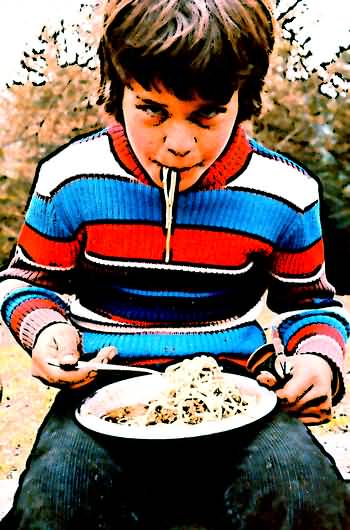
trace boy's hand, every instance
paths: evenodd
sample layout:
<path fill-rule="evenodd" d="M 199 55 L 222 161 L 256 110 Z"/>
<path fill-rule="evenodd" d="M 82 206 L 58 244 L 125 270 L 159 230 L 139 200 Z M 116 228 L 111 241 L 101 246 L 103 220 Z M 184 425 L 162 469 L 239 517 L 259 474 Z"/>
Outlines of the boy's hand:
<path fill-rule="evenodd" d="M 293 367 L 293 376 L 281 389 L 276 390 L 276 394 L 280 400 L 281 407 L 288 412 L 297 417 L 305 424 L 318 424 L 326 422 L 331 419 L 331 414 L 332 398 L 331 394 L 332 372 L 331 368 L 326 360 L 314 354 L 301 354 L 288 357 L 288 361 Z"/>
<path fill-rule="evenodd" d="M 63 323 L 57 323 L 51 325 L 43 330 L 39 335 L 36 343 L 32 351 L 32 375 L 45 383 L 59 388 L 63 387 L 78 388 L 90 383 L 95 379 L 97 372 L 86 368 L 69 370 L 70 365 L 73 368 L 80 357 L 80 337 L 77 331 L 73 326 Z M 116 349 L 113 347 L 107 347 L 100 350 L 96 357 L 90 362 L 106 362 L 116 355 Z M 49 359 L 58 361 L 58 363 L 68 369 L 64 369 L 52 366 L 48 364 Z"/>

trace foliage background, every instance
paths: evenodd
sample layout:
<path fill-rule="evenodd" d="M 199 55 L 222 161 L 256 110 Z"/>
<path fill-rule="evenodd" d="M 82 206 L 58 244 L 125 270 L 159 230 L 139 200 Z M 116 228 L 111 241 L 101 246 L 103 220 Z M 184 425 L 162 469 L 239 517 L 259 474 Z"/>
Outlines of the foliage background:
<path fill-rule="evenodd" d="M 87 23 L 68 28 L 63 25 L 54 33 L 43 27 L 36 47 L 23 54 L 23 76 L 0 93 L 0 267 L 5 266 L 19 231 L 38 161 L 75 136 L 106 126 L 111 120 L 96 103 L 98 91 L 98 65 L 95 58 L 96 45 L 100 29 L 100 17 L 91 18 L 91 12 L 85 5 L 81 16 Z M 308 71 L 303 63 L 308 51 L 290 33 L 288 41 L 283 37 L 292 13 L 288 12 L 279 21 L 281 30 L 266 82 L 263 111 L 260 117 L 246 124 L 248 131 L 266 146 L 284 153 L 305 165 L 321 179 L 324 192 L 323 222 L 329 278 L 337 288 L 339 294 L 350 294 L 350 276 L 347 269 L 350 258 L 350 141 L 349 129 L 350 117 L 349 85 L 350 81 L 350 50 L 340 50 L 337 59 L 316 70 Z M 0 479 L 16 476 L 23 468 L 38 428 L 56 392 L 30 377 L 30 361 L 27 355 L 14 344 L 0 347 L 0 370 L 4 391 L 0 412 L 1 435 L 0 452 Z M 331 426 L 334 431 L 350 431 L 349 392 L 346 403 L 336 410 Z M 80 53 L 71 56 L 68 49 L 66 35 L 69 29 L 80 43 Z M 350 297 L 346 296 L 345 305 L 350 311 Z M 348 361 L 348 384 L 350 384 L 350 366 Z"/>
<path fill-rule="evenodd" d="M 111 120 L 97 104 L 99 75 L 96 48 L 101 27 L 101 16 L 83 3 L 81 21 L 67 28 L 64 24 L 53 32 L 44 27 L 35 47 L 23 53 L 22 76 L 0 93 L 0 119 L 3 124 L 0 130 L 0 266 L 6 264 L 19 230 L 38 161 L 75 136 L 106 126 Z M 350 260 L 350 140 L 349 136 L 350 108 L 349 88 L 350 80 L 350 50 L 340 49 L 336 60 L 309 71 L 305 65 L 308 54 L 307 46 L 296 39 L 295 34 L 288 29 L 293 14 L 302 3 L 295 1 L 289 11 L 282 14 L 277 26 L 278 37 L 265 87 L 263 111 L 260 117 L 246 124 L 248 131 L 260 142 L 297 160 L 320 178 L 324 193 L 324 205 L 322 215 L 329 277 L 341 295 L 350 293 L 350 278 L 347 272 L 347 264 Z M 79 52 L 70 53 L 69 42 L 73 34 Z"/>

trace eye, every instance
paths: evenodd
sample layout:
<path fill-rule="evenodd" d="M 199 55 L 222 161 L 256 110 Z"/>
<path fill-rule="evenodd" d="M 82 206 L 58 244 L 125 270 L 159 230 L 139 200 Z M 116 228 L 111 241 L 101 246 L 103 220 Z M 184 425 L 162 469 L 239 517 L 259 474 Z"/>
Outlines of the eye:
<path fill-rule="evenodd" d="M 192 120 L 197 123 L 205 125 L 207 121 L 215 119 L 218 115 L 226 112 L 226 108 L 225 107 L 215 106 L 207 106 L 201 108 L 195 112 L 192 116 Z"/>
<path fill-rule="evenodd" d="M 167 116 L 167 111 L 162 107 L 156 104 L 151 104 L 153 103 L 147 104 L 142 104 L 136 105 L 136 108 L 140 110 L 145 113 L 148 117 L 161 119 L 165 119 Z"/>
<path fill-rule="evenodd" d="M 212 118 L 218 114 L 218 110 L 215 108 L 206 108 L 208 109 L 203 109 L 198 112 L 199 117 L 202 117 L 208 119 Z"/>

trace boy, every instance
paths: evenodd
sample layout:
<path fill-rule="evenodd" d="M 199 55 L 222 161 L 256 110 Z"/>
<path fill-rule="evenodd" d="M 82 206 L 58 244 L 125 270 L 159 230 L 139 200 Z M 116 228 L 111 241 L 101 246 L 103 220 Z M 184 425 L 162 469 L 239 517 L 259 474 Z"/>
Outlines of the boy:
<path fill-rule="evenodd" d="M 2 274 L 3 318 L 20 344 L 32 355 L 33 375 L 50 384 L 62 388 L 39 434 L 10 513 L 2 528 L 72 529 L 85 524 L 89 528 L 170 528 L 175 525 L 202 523 L 209 529 L 346 529 L 346 491 L 332 464 L 301 423 L 325 422 L 344 393 L 342 366 L 349 333 L 349 322 L 325 276 L 316 181 L 300 166 L 248 139 L 240 123 L 260 111 L 260 94 L 273 46 L 273 16 L 263 0 L 117 0 L 109 2 L 99 52 L 101 64 L 101 100 L 118 121 L 114 126 L 70 143 L 39 166 L 38 178 L 13 260 Z M 205 350 L 232 371 L 242 372 L 250 355 L 266 343 L 266 335 L 256 319 L 261 299 L 267 289 L 269 307 L 280 315 L 273 332 L 275 348 L 287 354 L 293 375 L 277 392 L 281 407 L 264 422 L 229 436 L 151 443 L 106 438 L 86 432 L 74 423 L 74 411 L 85 395 L 106 382 L 89 369 L 67 370 L 81 357 L 110 361 L 160 367 Z M 47 364 L 50 357 L 59 361 L 60 368 Z M 68 303 L 62 294 L 74 295 Z"/>

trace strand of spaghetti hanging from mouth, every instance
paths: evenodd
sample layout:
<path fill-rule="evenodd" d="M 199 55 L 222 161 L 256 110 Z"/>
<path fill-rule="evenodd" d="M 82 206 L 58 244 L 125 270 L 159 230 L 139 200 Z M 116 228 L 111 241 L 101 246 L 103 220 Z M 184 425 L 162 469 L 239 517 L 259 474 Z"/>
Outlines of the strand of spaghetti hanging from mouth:
<path fill-rule="evenodd" d="M 165 225 L 166 233 L 165 256 L 165 262 L 169 263 L 170 259 L 171 245 L 171 235 L 173 223 L 173 212 L 174 202 L 177 184 L 179 175 L 177 171 L 173 169 L 166 167 L 161 167 L 161 179 L 163 184 L 163 188 L 165 204 Z"/>

